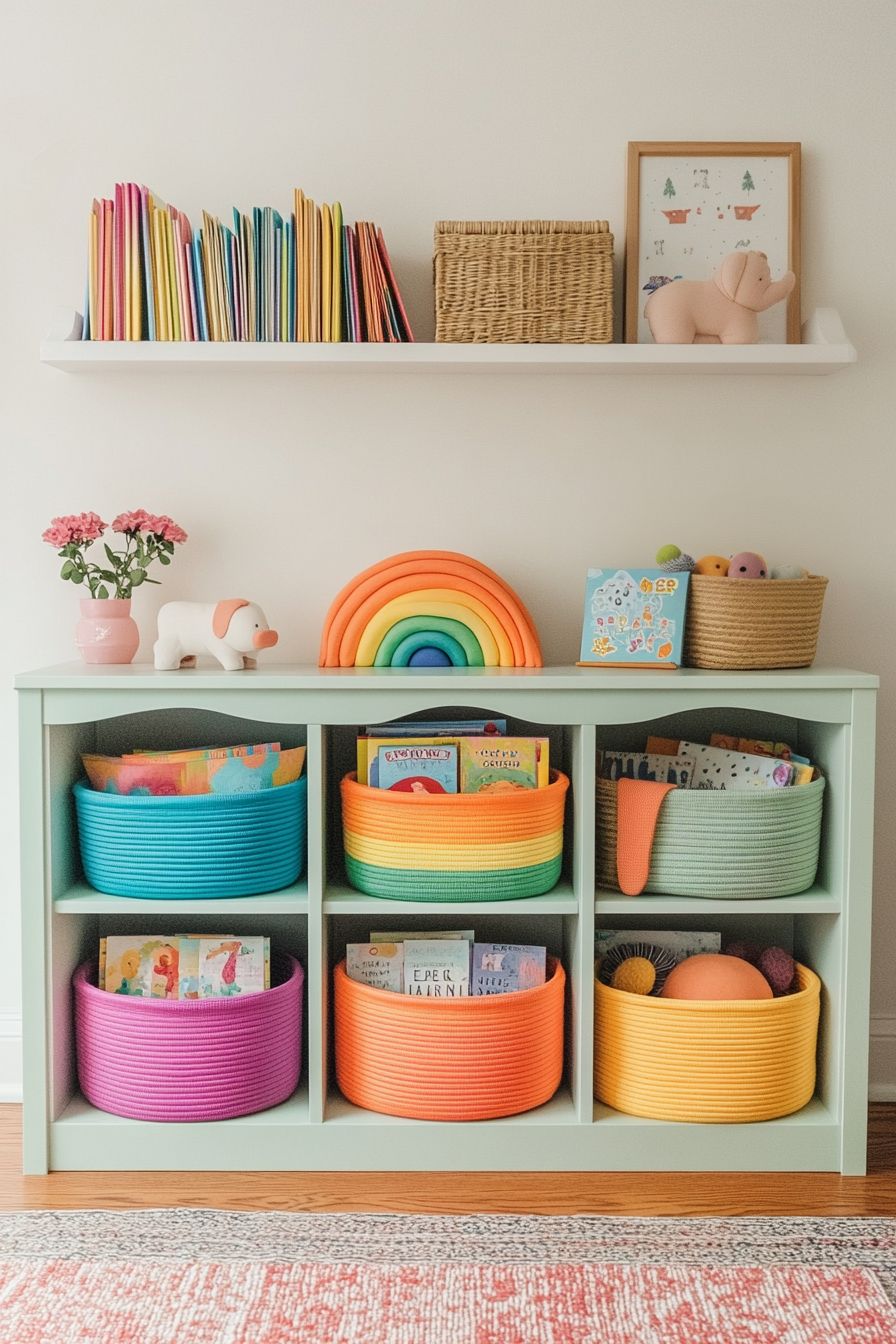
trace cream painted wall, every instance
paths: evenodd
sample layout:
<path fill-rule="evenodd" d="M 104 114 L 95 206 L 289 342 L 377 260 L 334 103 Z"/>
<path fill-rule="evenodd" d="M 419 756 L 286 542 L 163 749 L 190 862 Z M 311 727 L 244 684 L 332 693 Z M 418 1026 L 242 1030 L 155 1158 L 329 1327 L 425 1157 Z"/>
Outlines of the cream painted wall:
<path fill-rule="evenodd" d="M 142 506 L 174 515 L 192 534 L 161 590 L 144 590 L 135 605 L 148 655 L 158 600 L 242 591 L 259 599 L 283 633 L 280 658 L 313 661 L 325 606 L 346 578 L 385 553 L 427 544 L 479 555 L 519 587 L 538 618 L 549 662 L 570 661 L 577 650 L 583 570 L 606 559 L 644 563 L 666 539 L 700 552 L 756 548 L 774 559 L 799 561 L 831 577 L 820 657 L 881 672 L 881 742 L 896 730 L 894 588 L 892 232 L 896 211 L 892 77 L 896 7 L 888 0 L 850 6 L 825 0 L 677 0 L 458 1 L 437 7 L 418 0 L 300 2 L 47 0 L 6 5 L 0 55 L 2 230 L 3 534 L 8 564 L 0 673 L 7 688 L 15 670 L 71 659 L 77 592 L 57 580 L 55 559 L 38 535 L 54 513 Z M 80 304 L 89 200 L 127 177 L 145 181 L 191 214 L 268 201 L 287 208 L 294 184 L 383 225 L 420 336 L 431 335 L 431 225 L 439 217 L 608 217 L 622 252 L 625 142 L 648 138 L 801 140 L 804 148 L 804 307 L 836 305 L 861 355 L 857 368 L 828 378 L 308 376 L 72 377 L 38 364 L 37 344 L 57 306 Z M 889 885 L 896 861 L 890 753 L 882 753 L 873 1008 L 891 1028 L 896 921 Z M 7 947 L 17 925 L 16 790 L 8 768 L 0 781 L 0 917 Z M 8 958 L 0 985 L 0 1018 L 17 1013 L 17 975 Z M 0 695 L 2 740 L 15 740 L 14 694 Z"/>

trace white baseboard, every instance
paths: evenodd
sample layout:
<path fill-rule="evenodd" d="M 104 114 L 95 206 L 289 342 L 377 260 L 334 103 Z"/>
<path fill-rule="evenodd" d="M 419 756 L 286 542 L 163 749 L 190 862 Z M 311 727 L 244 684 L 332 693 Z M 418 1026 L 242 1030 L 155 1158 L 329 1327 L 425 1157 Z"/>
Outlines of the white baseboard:
<path fill-rule="evenodd" d="M 896 1103 L 896 1014 L 878 1014 L 871 1017 L 869 1076 L 869 1099 L 875 1102 Z M 0 1014 L 0 1103 L 20 1102 L 22 1098 L 22 1072 L 21 1019 L 18 1014 Z"/>
<path fill-rule="evenodd" d="M 0 1103 L 20 1102 L 22 1098 L 22 1044 L 21 1040 L 22 1024 L 20 1015 L 11 1013 L 0 1013 Z"/>

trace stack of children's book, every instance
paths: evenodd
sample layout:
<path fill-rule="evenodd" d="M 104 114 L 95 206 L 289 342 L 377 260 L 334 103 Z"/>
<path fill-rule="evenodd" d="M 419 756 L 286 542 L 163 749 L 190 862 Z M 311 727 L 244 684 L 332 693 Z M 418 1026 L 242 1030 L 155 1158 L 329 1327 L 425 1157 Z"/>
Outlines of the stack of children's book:
<path fill-rule="evenodd" d="M 624 778 L 673 783 L 680 788 L 737 791 L 788 787 L 807 784 L 817 777 L 817 771 L 807 757 L 796 754 L 787 743 L 713 733 L 708 744 L 653 736 L 648 737 L 644 751 L 603 751 L 599 764 L 599 777 L 614 781 Z"/>
<path fill-rule="evenodd" d="M 416 932 L 371 932 L 369 943 L 349 943 L 346 948 L 346 973 L 350 979 L 381 989 L 416 997 L 451 998 L 499 994 L 527 990 L 544 984 L 546 975 L 546 947 L 499 943 L 478 943 L 472 930 Z"/>
<path fill-rule="evenodd" d="M 389 342 L 408 342 L 414 339 L 381 230 L 371 222 L 345 223 L 340 203 L 318 205 L 299 190 L 294 191 L 294 210 L 284 215 L 271 207 L 253 207 L 247 214 L 233 208 L 231 227 L 203 210 L 201 227 L 195 233 L 186 214 L 158 199 L 146 186 L 117 183 L 113 199 L 93 200 L 89 221 L 88 271 L 82 338 L 86 340 Z"/>
<path fill-rule="evenodd" d="M 270 946 L 268 936 L 251 936 L 195 934 L 166 937 L 155 935 L 118 935 L 101 938 L 97 987 L 108 992 L 139 997 L 173 999 L 205 999 L 258 993 L 270 987 Z"/>
<path fill-rule="evenodd" d="M 306 748 L 302 747 L 283 749 L 279 742 L 165 751 L 136 751 L 117 757 L 86 753 L 82 755 L 82 762 L 91 787 L 98 791 L 128 795 L 181 795 L 247 793 L 278 787 L 296 781 L 302 773 Z"/>
<path fill-rule="evenodd" d="M 549 739 L 507 736 L 507 720 L 492 720 L 396 722 L 367 727 L 357 744 L 357 779 L 373 788 L 416 793 L 496 793 L 545 787 L 549 781 Z"/>

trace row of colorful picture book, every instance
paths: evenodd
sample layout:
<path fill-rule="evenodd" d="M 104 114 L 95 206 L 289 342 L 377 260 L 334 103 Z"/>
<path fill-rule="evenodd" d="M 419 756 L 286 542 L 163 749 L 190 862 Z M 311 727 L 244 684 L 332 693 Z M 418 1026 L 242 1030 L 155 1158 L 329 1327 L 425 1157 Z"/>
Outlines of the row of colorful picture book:
<path fill-rule="evenodd" d="M 818 770 L 807 758 L 794 752 L 787 743 L 740 737 L 736 735 L 712 733 L 708 745 L 687 740 L 648 736 L 644 751 L 603 751 L 599 758 L 598 776 L 615 782 L 623 778 L 673 783 L 679 788 L 738 791 L 787 787 L 807 784 L 818 777 Z"/>
<path fill-rule="evenodd" d="M 349 943 L 346 947 L 346 974 L 351 979 L 378 989 L 416 997 L 453 998 L 511 993 L 531 989 L 544 984 L 546 975 L 546 947 L 503 943 L 478 943 L 473 930 L 394 932 L 372 931 L 368 943 Z"/>
<path fill-rule="evenodd" d="M 357 779 L 373 788 L 414 793 L 493 793 L 545 787 L 549 781 L 549 740 L 545 737 L 508 737 L 506 719 L 487 720 L 395 722 L 367 727 L 357 742 Z"/>
<path fill-rule="evenodd" d="M 120 756 L 110 756 L 88 753 L 82 754 L 82 763 L 91 788 L 97 791 L 126 795 L 186 795 L 247 793 L 283 786 L 300 778 L 304 765 L 306 750 L 303 746 L 284 749 L 279 742 L 160 751 L 137 750 Z"/>
<path fill-rule="evenodd" d="M 133 934 L 102 937 L 99 945 L 98 988 L 107 992 L 136 997 L 187 1000 L 228 997 L 258 993 L 270 988 L 270 939 L 266 936 L 212 935 L 204 933 L 166 936 Z"/>
<path fill-rule="evenodd" d="M 93 200 L 89 218 L 88 265 L 82 334 L 83 340 L 122 340 L 278 342 L 410 342 L 414 338 L 381 229 L 369 222 L 345 223 L 340 203 L 318 205 L 296 188 L 293 211 L 284 215 L 270 206 L 232 212 L 232 228 L 206 211 L 195 234 L 186 214 L 137 183 L 118 183 L 112 199 Z"/>

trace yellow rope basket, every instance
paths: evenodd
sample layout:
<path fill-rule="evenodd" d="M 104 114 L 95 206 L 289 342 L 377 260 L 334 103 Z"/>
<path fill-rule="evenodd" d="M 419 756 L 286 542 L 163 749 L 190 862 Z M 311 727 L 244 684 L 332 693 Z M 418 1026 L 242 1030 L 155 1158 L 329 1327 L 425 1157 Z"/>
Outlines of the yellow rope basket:
<path fill-rule="evenodd" d="M 596 1099 L 625 1114 L 670 1121 L 736 1123 L 768 1120 L 787 1115 L 806 1105 L 814 1093 L 821 981 L 813 971 L 797 963 L 798 992 L 776 999 L 720 1002 L 678 1000 L 632 994 L 595 981 L 595 1046 L 594 1091 Z"/>

